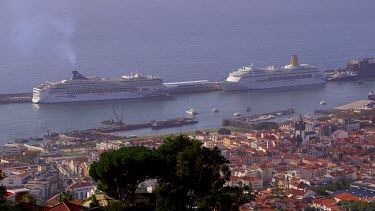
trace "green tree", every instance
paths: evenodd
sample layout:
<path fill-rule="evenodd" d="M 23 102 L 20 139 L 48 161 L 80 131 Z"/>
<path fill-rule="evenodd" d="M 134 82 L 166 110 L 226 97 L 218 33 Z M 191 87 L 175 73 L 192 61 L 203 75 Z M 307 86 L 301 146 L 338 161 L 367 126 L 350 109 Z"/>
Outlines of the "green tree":
<path fill-rule="evenodd" d="M 139 184 L 150 178 L 154 178 L 157 173 L 157 168 L 158 164 L 155 155 L 154 150 L 151 150 L 145 147 L 125 147 L 118 150 L 102 153 L 99 161 L 93 163 L 90 167 L 89 173 L 93 180 L 99 181 L 98 189 L 102 190 L 110 196 L 125 203 L 128 199 L 133 205 L 135 198 L 135 192 Z"/>
<path fill-rule="evenodd" d="M 97 200 L 95 195 L 92 195 L 91 199 L 92 198 L 91 204 L 90 202 L 89 206 L 90 208 L 99 207 L 100 205 L 99 201 Z"/>
<path fill-rule="evenodd" d="M 105 207 L 104 208 L 105 211 L 125 211 L 127 208 L 126 204 L 125 206 L 121 201 L 114 200 L 110 200 L 112 201 L 109 201 L 108 205 Z"/>
<path fill-rule="evenodd" d="M 217 148 L 211 149 L 202 147 L 202 143 L 196 140 L 191 140 L 182 135 L 174 138 L 167 138 L 157 151 L 162 163 L 160 174 L 157 181 L 159 185 L 155 192 L 157 196 L 157 210 L 180 210 L 191 209 L 199 205 L 203 208 L 214 207 L 217 203 L 218 195 L 222 193 L 223 186 L 230 178 L 230 172 L 227 165 L 228 161 L 222 156 Z"/>
<path fill-rule="evenodd" d="M 0 210 L 9 210 L 10 208 L 10 202 L 6 200 L 6 197 L 5 199 L 7 192 L 6 187 L 2 185 L 0 185 Z M 0 181 L 4 179 L 6 177 L 2 172 L 2 170 L 0 170 Z"/>
<path fill-rule="evenodd" d="M 225 135 L 231 135 L 231 131 L 229 129 L 225 128 L 221 128 L 218 130 L 218 134 Z"/>
<path fill-rule="evenodd" d="M 69 192 L 71 191 L 63 191 L 59 194 L 58 199 L 58 201 L 61 202 L 68 202 L 73 200 L 73 197 L 71 193 Z"/>
<path fill-rule="evenodd" d="M 224 186 L 230 179 L 231 173 L 227 164 L 229 163 L 221 154 L 217 148 L 210 149 L 202 147 L 202 143 L 196 140 L 191 140 L 185 136 L 181 135 L 176 137 L 170 137 L 165 139 L 163 144 L 157 149 L 150 149 L 143 147 L 125 147 L 118 150 L 103 153 L 100 157 L 99 161 L 93 163 L 90 167 L 90 175 L 95 181 L 99 181 L 98 188 L 106 193 L 118 201 L 113 206 L 123 209 L 126 204 L 130 209 L 138 207 L 135 203 L 135 192 L 140 183 L 152 178 L 157 179 L 158 185 L 154 192 L 154 196 L 148 196 L 150 199 L 156 196 L 156 210 L 170 211 L 181 210 L 192 210 L 198 208 L 202 210 L 238 210 L 238 205 L 249 200 L 250 187 L 234 188 Z"/>

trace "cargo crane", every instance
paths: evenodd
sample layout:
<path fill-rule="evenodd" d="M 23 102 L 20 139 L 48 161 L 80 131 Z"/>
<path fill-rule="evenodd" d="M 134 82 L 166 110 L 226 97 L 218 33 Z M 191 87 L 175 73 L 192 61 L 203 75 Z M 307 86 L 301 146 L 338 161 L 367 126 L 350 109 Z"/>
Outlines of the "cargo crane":
<path fill-rule="evenodd" d="M 120 119 L 119 117 L 113 105 L 112 108 L 112 109 L 114 113 L 116 120 L 115 122 L 113 119 L 111 119 L 105 120 L 101 122 L 102 124 L 115 125 L 124 125 L 123 121 L 124 111 L 124 110 L 122 106 L 121 117 Z"/>

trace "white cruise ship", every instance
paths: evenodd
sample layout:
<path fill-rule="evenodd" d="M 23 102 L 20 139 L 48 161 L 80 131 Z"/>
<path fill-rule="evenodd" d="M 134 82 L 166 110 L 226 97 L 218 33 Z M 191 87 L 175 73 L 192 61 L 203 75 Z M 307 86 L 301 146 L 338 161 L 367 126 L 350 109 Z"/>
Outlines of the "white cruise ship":
<path fill-rule="evenodd" d="M 107 79 L 95 77 L 86 77 L 74 70 L 72 79 L 55 82 L 47 82 L 38 86 L 33 89 L 33 97 L 32 101 L 35 103 L 58 103 L 71 102 L 88 101 L 111 100 L 138 98 L 162 96 L 166 96 L 168 93 L 166 88 L 161 79 L 155 76 L 137 74 L 127 75 L 117 78 L 113 78 Z"/>
<path fill-rule="evenodd" d="M 325 72 L 313 66 L 306 64 L 299 64 L 297 55 L 292 55 L 291 58 L 290 64 L 285 66 L 280 67 L 270 66 L 266 68 L 261 68 L 257 69 L 252 65 L 243 67 L 234 72 L 230 73 L 227 79 L 219 82 L 219 86 L 224 90 L 238 90 L 261 89 L 287 87 L 309 85 L 322 84 L 326 82 L 326 76 Z"/>

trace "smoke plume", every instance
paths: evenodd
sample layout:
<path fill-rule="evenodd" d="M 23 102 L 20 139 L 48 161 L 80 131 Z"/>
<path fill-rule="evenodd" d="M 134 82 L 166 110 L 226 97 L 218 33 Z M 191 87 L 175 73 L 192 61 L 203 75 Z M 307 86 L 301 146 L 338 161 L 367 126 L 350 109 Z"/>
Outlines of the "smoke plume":
<path fill-rule="evenodd" d="M 75 25 L 73 19 L 63 18 L 39 17 L 38 18 L 18 20 L 13 24 L 12 34 L 13 44 L 20 52 L 26 55 L 31 55 L 40 50 L 44 50 L 50 52 L 60 58 L 63 62 L 67 62 L 73 69 L 76 65 L 76 53 L 72 41 L 75 30 Z"/>

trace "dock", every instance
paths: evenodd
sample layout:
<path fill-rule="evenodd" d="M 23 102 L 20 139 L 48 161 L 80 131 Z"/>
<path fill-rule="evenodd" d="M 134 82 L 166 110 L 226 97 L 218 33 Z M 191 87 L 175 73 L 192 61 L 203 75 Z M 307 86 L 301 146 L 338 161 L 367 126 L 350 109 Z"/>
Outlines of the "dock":
<path fill-rule="evenodd" d="M 250 116 L 246 117 L 243 118 L 245 118 L 251 120 L 249 121 L 254 120 L 262 116 L 267 116 L 271 115 L 278 116 L 282 116 L 289 115 L 294 113 L 294 109 L 292 108 L 287 108 L 289 109 L 280 110 L 272 112 L 264 113 Z"/>
<path fill-rule="evenodd" d="M 373 101 L 371 100 L 358 100 L 360 101 L 356 101 L 348 104 L 346 104 L 332 109 L 337 110 L 354 110 L 354 109 L 366 107 L 371 105 L 372 107 Z"/>
<path fill-rule="evenodd" d="M 109 133 L 122 131 L 126 131 L 140 129 L 144 129 L 148 128 L 157 129 L 165 128 L 176 127 L 197 123 L 199 121 L 192 121 L 192 118 L 178 117 L 177 118 L 167 119 L 168 120 L 152 121 L 140 123 L 130 124 L 117 125 L 109 127 L 104 127 L 96 128 L 95 130 L 96 132 L 105 133 Z"/>
<path fill-rule="evenodd" d="M 0 104 L 4 104 L 19 103 L 31 103 L 32 101 L 32 93 L 15 93 L 13 94 L 1 94 L 0 97 Z"/>
<path fill-rule="evenodd" d="M 266 116 L 270 115 L 279 116 L 289 115 L 294 113 L 294 109 L 293 108 L 289 108 L 289 109 L 282 110 L 254 115 L 245 117 L 231 118 L 224 118 L 222 124 L 222 126 L 228 126 L 244 128 L 248 128 L 253 129 L 260 121 L 256 121 L 256 119 L 262 116 Z"/>
<path fill-rule="evenodd" d="M 315 109 L 314 113 L 319 114 L 333 114 L 346 113 L 351 112 L 357 110 L 365 110 L 372 107 L 374 103 L 372 100 L 361 100 L 357 101 L 343 105 L 330 109 L 320 110 L 322 109 L 316 110 Z"/>

